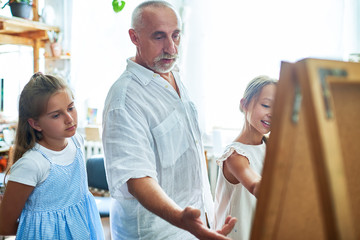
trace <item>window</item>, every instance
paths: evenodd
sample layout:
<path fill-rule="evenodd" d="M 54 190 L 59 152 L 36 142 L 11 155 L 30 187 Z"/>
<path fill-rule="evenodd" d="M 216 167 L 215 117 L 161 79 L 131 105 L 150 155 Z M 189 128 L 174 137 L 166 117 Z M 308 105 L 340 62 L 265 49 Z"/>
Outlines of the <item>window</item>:
<path fill-rule="evenodd" d="M 359 26 L 355 24 L 358 22 L 359 4 L 356 0 L 320 0 L 316 1 L 308 0 L 299 1 L 273 0 L 240 1 L 226 0 L 220 1 L 209 0 L 205 1 L 189 1 L 184 9 L 185 38 L 182 68 L 186 85 L 198 106 L 201 124 L 206 132 L 210 132 L 215 128 L 236 129 L 241 130 L 243 117 L 238 108 L 246 84 L 255 76 L 264 74 L 278 79 L 281 61 L 288 61 L 293 62 L 306 57 L 346 60 L 351 52 L 360 52 L 359 43 Z"/>

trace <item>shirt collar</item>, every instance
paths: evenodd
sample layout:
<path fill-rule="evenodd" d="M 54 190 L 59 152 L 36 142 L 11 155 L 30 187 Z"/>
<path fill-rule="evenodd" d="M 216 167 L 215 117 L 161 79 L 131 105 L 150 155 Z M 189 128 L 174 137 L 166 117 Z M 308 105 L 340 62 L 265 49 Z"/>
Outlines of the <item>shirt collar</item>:
<path fill-rule="evenodd" d="M 127 60 L 127 66 L 126 70 L 131 72 L 132 73 L 145 85 L 149 84 L 151 80 L 156 78 L 159 77 L 160 77 L 160 75 L 151 70 L 146 68 L 141 65 L 140 65 L 129 58 Z M 177 65 L 176 64 L 172 70 L 172 72 L 179 72 L 179 69 Z"/>

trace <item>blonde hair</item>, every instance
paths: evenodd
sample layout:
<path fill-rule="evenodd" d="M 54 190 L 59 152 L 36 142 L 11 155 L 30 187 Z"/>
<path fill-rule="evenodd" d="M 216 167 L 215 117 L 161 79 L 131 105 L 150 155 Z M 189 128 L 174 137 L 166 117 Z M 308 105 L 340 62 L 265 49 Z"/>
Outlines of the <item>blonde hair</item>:
<path fill-rule="evenodd" d="M 260 94 L 262 89 L 266 86 L 270 84 L 274 84 L 275 85 L 277 84 L 277 80 L 269 77 L 265 75 L 260 75 L 251 80 L 248 84 L 244 92 L 242 100 L 242 104 L 240 104 L 240 111 L 244 113 L 244 109 L 248 109 L 247 108 L 252 100 L 257 100 Z"/>
<path fill-rule="evenodd" d="M 19 108 L 18 125 L 16 131 L 13 159 L 13 164 L 22 157 L 25 152 L 33 148 L 36 142 L 42 139 L 42 133 L 32 128 L 28 122 L 30 118 L 37 120 L 46 110 L 49 98 L 55 93 L 64 90 L 68 91 L 73 98 L 72 92 L 66 83 L 60 78 L 50 75 L 45 75 L 39 72 L 33 75 L 25 86 L 21 93 L 19 101 Z"/>
<path fill-rule="evenodd" d="M 275 85 L 277 84 L 277 80 L 264 75 L 260 75 L 251 80 L 248 84 L 244 92 L 243 97 L 240 104 L 240 111 L 244 113 L 246 114 L 250 114 L 251 116 L 251 112 L 246 111 L 246 113 L 245 113 L 245 109 L 249 109 L 248 108 L 252 100 L 257 101 L 259 96 L 261 92 L 264 87 L 270 84 L 274 84 Z M 262 140 L 266 143 L 268 138 L 264 135 Z M 251 124 L 249 123 L 248 123 L 245 119 L 245 124 Z M 245 118 L 246 119 L 246 115 Z"/>

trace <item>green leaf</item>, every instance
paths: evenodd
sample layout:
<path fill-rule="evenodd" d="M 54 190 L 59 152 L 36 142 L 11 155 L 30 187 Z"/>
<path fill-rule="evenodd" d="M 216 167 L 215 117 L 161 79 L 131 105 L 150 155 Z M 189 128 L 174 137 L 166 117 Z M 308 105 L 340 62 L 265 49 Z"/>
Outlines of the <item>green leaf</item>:
<path fill-rule="evenodd" d="M 124 7 L 125 5 L 125 1 L 121 1 L 121 5 L 120 5 L 118 0 L 113 0 L 112 2 L 113 10 L 117 13 L 121 11 Z"/>

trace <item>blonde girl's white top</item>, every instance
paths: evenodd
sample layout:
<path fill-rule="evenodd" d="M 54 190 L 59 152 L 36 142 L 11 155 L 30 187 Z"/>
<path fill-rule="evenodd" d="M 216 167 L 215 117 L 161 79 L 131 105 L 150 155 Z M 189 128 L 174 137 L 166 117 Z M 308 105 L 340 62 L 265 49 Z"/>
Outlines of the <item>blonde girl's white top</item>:
<path fill-rule="evenodd" d="M 11 172 L 9 176 L 8 180 L 20 183 L 31 186 L 36 186 L 45 181 L 49 174 L 50 170 L 50 164 L 48 160 L 39 152 L 30 150 L 25 153 L 11 168 Z M 44 153 L 51 158 L 53 163 L 64 166 L 72 163 L 76 154 L 76 146 L 72 140 L 69 137 L 67 140 L 68 144 L 63 150 L 59 151 L 54 151 L 46 148 L 37 143 L 35 144 L 34 149 L 37 149 Z M 77 132 L 74 136 L 75 140 L 80 143 L 81 149 L 79 150 L 83 151 L 84 141 L 83 137 L 79 134 Z"/>
<path fill-rule="evenodd" d="M 238 240 L 246 240 L 250 239 L 251 228 L 256 205 L 256 197 L 249 192 L 241 183 L 233 184 L 227 181 L 222 170 L 223 164 L 234 151 L 238 154 L 244 156 L 249 160 L 250 167 L 261 176 L 266 148 L 265 142 L 259 145 L 248 145 L 237 142 L 234 142 L 227 146 L 223 155 L 217 160 L 217 164 L 220 166 L 217 183 L 215 194 L 215 213 L 214 226 L 216 230 L 221 229 L 227 216 L 230 215 L 237 218 L 237 222 L 228 237 Z"/>

